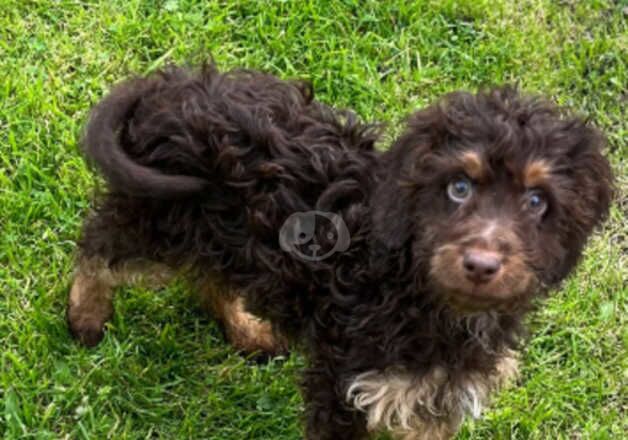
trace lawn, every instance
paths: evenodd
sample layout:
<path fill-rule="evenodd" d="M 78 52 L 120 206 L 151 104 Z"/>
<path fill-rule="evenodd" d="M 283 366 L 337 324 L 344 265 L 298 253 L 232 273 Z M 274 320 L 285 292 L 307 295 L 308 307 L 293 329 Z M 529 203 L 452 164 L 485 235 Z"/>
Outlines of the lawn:
<path fill-rule="evenodd" d="M 80 348 L 68 335 L 63 312 L 80 225 L 97 180 L 88 171 L 76 147 L 88 110 L 114 83 L 134 73 L 148 73 L 169 63 L 199 63 L 211 54 L 223 68 L 243 66 L 267 70 L 284 78 L 303 77 L 311 80 L 319 98 L 327 103 L 354 108 L 363 118 L 387 121 L 388 131 L 382 149 L 398 131 L 404 116 L 445 92 L 513 81 L 529 92 L 542 93 L 590 117 L 609 137 L 608 153 L 617 177 L 618 194 L 608 224 L 592 239 L 580 268 L 530 321 L 530 340 L 525 350 L 520 385 L 501 394 L 481 420 L 465 424 L 460 439 L 620 439 L 628 432 L 627 283 L 628 276 L 627 173 L 628 4 L 624 0 L 420 1 L 262 1 L 122 0 L 104 1 L 0 0 L 0 434 L 7 438 L 66 439 L 111 438 L 300 439 L 299 417 L 303 407 L 296 383 L 303 360 L 298 354 L 259 365 L 236 354 L 224 341 L 218 328 L 201 314 L 181 283 L 159 292 L 124 288 L 116 300 L 117 315 L 104 342 L 94 350 Z"/>

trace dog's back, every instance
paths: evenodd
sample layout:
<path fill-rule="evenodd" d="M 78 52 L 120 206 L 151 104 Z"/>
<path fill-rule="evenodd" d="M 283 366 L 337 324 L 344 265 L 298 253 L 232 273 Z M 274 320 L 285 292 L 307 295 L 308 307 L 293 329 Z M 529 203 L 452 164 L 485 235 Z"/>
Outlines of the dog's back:
<path fill-rule="evenodd" d="M 377 131 L 374 127 L 361 123 L 352 112 L 336 110 L 314 101 L 312 89 L 304 82 L 281 80 L 271 75 L 244 69 L 221 74 L 211 65 L 198 72 L 174 68 L 118 85 L 93 111 L 86 129 L 83 146 L 87 158 L 106 179 L 104 195 L 97 201 L 95 212 L 85 223 L 80 243 L 81 259 L 116 269 L 134 260 L 163 263 L 172 268 L 189 268 L 201 278 L 210 272 L 222 274 L 231 286 L 277 291 L 277 281 L 302 283 L 317 261 L 295 258 L 280 241 L 281 226 L 295 213 L 325 212 L 333 220 L 339 213 L 344 220 L 342 241 L 337 235 L 327 241 L 344 244 L 364 226 L 368 203 L 376 178 L 374 170 L 378 155 L 374 149 Z M 274 300 L 271 294 L 255 296 L 271 304 Z M 294 297 L 294 302 L 307 301 L 305 291 Z M 266 304 L 251 304 L 263 316 Z M 286 310 L 301 307 L 284 300 Z"/>
<path fill-rule="evenodd" d="M 313 93 L 308 83 L 297 81 L 283 81 L 273 76 L 255 71 L 239 70 L 221 74 L 211 64 L 198 73 L 179 68 L 171 68 L 147 77 L 128 81 L 117 86 L 93 111 L 87 127 L 83 144 L 85 153 L 105 177 L 111 189 L 125 194 L 162 199 L 171 199 L 200 194 L 213 185 L 242 186 L 253 180 L 266 183 L 289 178 L 291 161 L 324 175 L 337 155 L 333 150 L 357 149 L 372 150 L 375 136 L 367 126 L 360 124 L 352 113 L 335 111 L 313 100 Z"/>

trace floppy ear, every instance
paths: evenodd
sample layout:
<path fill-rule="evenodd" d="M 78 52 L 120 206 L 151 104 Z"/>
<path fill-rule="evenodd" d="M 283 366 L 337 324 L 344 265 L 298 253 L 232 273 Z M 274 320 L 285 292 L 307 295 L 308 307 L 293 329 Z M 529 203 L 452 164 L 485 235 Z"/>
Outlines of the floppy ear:
<path fill-rule="evenodd" d="M 612 173 L 609 163 L 601 151 L 605 144 L 605 138 L 598 130 L 579 119 L 574 118 L 563 122 L 550 143 L 560 149 L 563 160 L 561 164 L 562 171 L 556 185 L 560 191 L 556 200 L 560 205 L 560 213 L 557 232 L 568 252 L 556 269 L 557 279 L 563 279 L 577 263 L 588 238 L 595 228 L 607 217 L 613 193 Z"/>
<path fill-rule="evenodd" d="M 568 211 L 573 221 L 577 222 L 579 231 L 584 241 L 594 228 L 607 218 L 613 194 L 613 182 L 612 171 L 608 161 L 603 155 L 601 151 L 606 144 L 606 139 L 600 131 L 583 121 L 575 119 L 568 122 L 563 130 L 563 135 L 570 146 L 567 154 L 571 167 L 570 172 L 576 197 L 568 202 Z"/>
<path fill-rule="evenodd" d="M 411 212 L 405 191 L 400 184 L 400 177 L 404 153 L 409 150 L 408 145 L 401 145 L 397 143 L 381 158 L 384 175 L 374 194 L 373 203 L 373 220 L 375 237 L 390 249 L 400 249 L 412 235 L 412 225 Z"/>
<path fill-rule="evenodd" d="M 404 246 L 413 236 L 415 229 L 416 202 L 415 198 L 418 185 L 416 181 L 417 167 L 423 160 L 444 137 L 447 132 L 439 105 L 434 105 L 416 113 L 407 119 L 407 127 L 404 133 L 398 138 L 387 152 L 382 155 L 380 168 L 381 180 L 373 199 L 373 217 L 375 237 L 391 249 L 398 249 Z"/>

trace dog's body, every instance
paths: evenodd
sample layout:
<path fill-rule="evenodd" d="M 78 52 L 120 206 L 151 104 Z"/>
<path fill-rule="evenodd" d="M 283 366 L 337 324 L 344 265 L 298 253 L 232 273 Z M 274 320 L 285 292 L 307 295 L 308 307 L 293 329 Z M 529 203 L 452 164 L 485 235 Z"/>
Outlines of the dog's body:
<path fill-rule="evenodd" d="M 386 154 L 374 150 L 377 128 L 359 123 L 353 113 L 336 111 L 312 100 L 312 91 L 302 83 L 288 83 L 262 73 L 239 71 L 221 75 L 212 66 L 196 74 L 177 69 L 121 85 L 95 109 L 86 133 L 85 152 L 104 175 L 109 187 L 84 227 L 78 268 L 67 314 L 73 333 L 87 345 L 97 344 L 112 313 L 112 288 L 139 273 L 161 274 L 182 270 L 198 284 L 201 296 L 224 326 L 229 339 L 242 350 L 283 351 L 289 341 L 302 349 L 309 360 L 303 383 L 308 439 L 357 439 L 384 428 L 404 438 L 449 438 L 455 434 L 465 414 L 478 415 L 490 392 L 514 376 L 521 319 L 534 299 L 556 285 L 573 269 L 590 232 L 606 216 L 611 194 L 610 170 L 600 151 L 604 138 L 585 123 L 562 115 L 548 103 L 522 97 L 507 87 L 476 95 L 457 93 L 410 118 L 408 129 Z M 299 233 L 304 223 L 292 216 L 312 211 L 328 217 L 323 227 L 310 231 L 314 252 L 309 259 Z"/>

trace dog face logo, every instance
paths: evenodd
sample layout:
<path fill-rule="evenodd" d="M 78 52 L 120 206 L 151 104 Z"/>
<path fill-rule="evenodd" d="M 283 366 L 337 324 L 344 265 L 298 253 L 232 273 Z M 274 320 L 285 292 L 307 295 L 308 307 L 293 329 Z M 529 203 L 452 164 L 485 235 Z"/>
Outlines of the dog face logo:
<path fill-rule="evenodd" d="M 320 261 L 330 256 L 336 252 L 342 252 L 348 249 L 350 242 L 350 236 L 346 225 L 339 215 L 332 213 L 320 211 L 294 212 L 283 224 L 279 234 L 279 243 L 282 250 L 293 254 L 304 261 Z"/>

